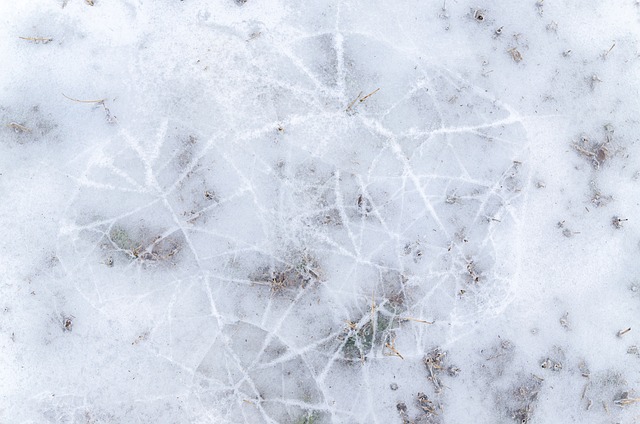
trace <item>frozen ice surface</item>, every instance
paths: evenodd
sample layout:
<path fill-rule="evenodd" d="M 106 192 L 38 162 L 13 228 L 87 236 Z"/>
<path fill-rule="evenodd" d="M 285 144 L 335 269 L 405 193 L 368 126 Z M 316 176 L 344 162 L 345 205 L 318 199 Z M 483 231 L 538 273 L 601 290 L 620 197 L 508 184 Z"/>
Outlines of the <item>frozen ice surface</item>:
<path fill-rule="evenodd" d="M 640 250 L 639 65 L 640 6 L 637 1 L 470 1 L 98 0 L 0 1 L 0 267 L 0 423 L 634 423 L 640 421 Z"/>

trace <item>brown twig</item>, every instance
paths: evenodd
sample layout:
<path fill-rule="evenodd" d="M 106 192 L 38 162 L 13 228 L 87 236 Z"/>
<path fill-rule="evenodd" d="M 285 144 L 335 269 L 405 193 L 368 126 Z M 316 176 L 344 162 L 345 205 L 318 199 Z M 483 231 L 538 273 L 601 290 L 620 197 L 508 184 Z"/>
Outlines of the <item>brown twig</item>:
<path fill-rule="evenodd" d="M 42 43 L 42 44 L 46 44 L 54 40 L 52 39 L 54 38 L 42 37 L 23 37 L 21 36 L 17 38 L 19 38 L 23 40 L 30 41 L 31 41 L 37 44 Z"/>
<path fill-rule="evenodd" d="M 346 111 L 350 111 L 351 109 L 354 105 L 360 98 L 360 97 L 362 94 L 362 92 L 360 92 L 356 98 L 351 102 L 349 104 L 345 110 Z"/>
<path fill-rule="evenodd" d="M 403 318 L 399 318 L 403 321 L 413 321 L 426 324 L 430 324 L 430 325 L 435 323 L 435 321 L 428 321 L 410 317 L 401 317 Z"/>
<path fill-rule="evenodd" d="M 366 95 L 360 99 L 359 100 L 360 104 L 361 103 L 363 102 L 376 93 L 381 89 L 379 87 L 372 92 Z"/>
<path fill-rule="evenodd" d="M 622 337 L 625 334 L 631 331 L 630 327 L 623 330 L 618 331 L 617 335 L 618 337 Z"/>
<path fill-rule="evenodd" d="M 394 339 L 390 342 L 392 343 L 385 343 L 385 347 L 391 351 L 393 355 L 397 356 L 403 360 L 404 360 L 404 358 L 398 351 L 395 347 L 395 339 Z"/>

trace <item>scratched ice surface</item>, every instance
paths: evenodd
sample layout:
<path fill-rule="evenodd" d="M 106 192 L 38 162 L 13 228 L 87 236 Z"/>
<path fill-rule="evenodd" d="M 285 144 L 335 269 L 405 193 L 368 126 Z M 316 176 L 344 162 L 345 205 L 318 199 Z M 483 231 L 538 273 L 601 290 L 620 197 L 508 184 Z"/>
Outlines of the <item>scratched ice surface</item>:
<path fill-rule="evenodd" d="M 0 81 L 0 165 L 3 269 L 2 292 L 0 418 L 10 423 L 481 423 L 636 422 L 640 359 L 634 324 L 640 307 L 634 273 L 638 270 L 637 177 L 638 11 L 632 2 L 620 2 L 612 9 L 594 2 L 570 6 L 537 2 L 480 6 L 469 2 L 261 1 L 52 1 L 3 6 Z M 584 36 L 592 22 L 603 31 Z"/>

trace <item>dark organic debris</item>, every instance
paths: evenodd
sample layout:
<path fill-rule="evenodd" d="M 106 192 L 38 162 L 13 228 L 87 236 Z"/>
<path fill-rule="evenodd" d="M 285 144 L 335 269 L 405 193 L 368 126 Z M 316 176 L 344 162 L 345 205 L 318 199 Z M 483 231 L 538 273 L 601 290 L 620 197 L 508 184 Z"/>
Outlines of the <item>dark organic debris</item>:
<path fill-rule="evenodd" d="M 615 397 L 614 402 L 615 405 L 620 407 L 624 407 L 635 403 L 640 402 L 640 397 L 632 397 L 628 391 L 624 391 Z"/>
<path fill-rule="evenodd" d="M 420 392 L 417 395 L 417 404 L 420 409 L 425 413 L 430 414 L 436 414 L 436 412 L 435 407 L 433 403 L 424 393 Z"/>
<path fill-rule="evenodd" d="M 431 351 L 423 358 L 423 362 L 425 365 L 429 374 L 428 378 L 434 386 L 436 393 L 440 393 L 444 387 L 440 377 L 443 372 L 447 369 L 446 367 L 445 360 L 447 353 L 442 351 L 438 348 L 436 348 Z"/>
<path fill-rule="evenodd" d="M 611 222 L 612 226 L 617 229 L 621 229 L 623 227 L 623 223 L 629 220 L 625 218 L 621 218 L 617 216 L 613 216 Z"/>
<path fill-rule="evenodd" d="M 562 370 L 563 366 L 562 367 L 562 363 L 557 360 L 551 358 L 547 358 L 543 360 L 542 359 L 541 366 L 542 368 L 557 372 Z"/>
<path fill-rule="evenodd" d="M 582 135 L 576 143 L 575 141 L 572 145 L 575 151 L 580 155 L 589 161 L 594 169 L 598 171 L 602 165 L 610 156 L 610 140 L 608 134 L 604 141 L 600 142 L 593 141 L 585 135 Z"/>
<path fill-rule="evenodd" d="M 73 321 L 74 317 L 72 316 L 63 316 L 62 323 L 62 327 L 64 332 L 71 332 L 73 328 Z"/>

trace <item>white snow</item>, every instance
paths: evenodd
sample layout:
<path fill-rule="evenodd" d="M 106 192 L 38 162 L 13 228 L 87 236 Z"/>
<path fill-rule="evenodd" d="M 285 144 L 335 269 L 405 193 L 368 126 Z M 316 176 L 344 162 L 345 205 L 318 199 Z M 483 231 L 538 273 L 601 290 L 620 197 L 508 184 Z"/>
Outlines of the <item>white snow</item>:
<path fill-rule="evenodd" d="M 640 222 L 639 94 L 640 82 L 640 4 L 633 0 L 562 2 L 551 0 L 513 2 L 337 0 L 299 2 L 279 0 L 41 0 L 0 2 L 0 423 L 633 423 L 640 420 Z"/>

